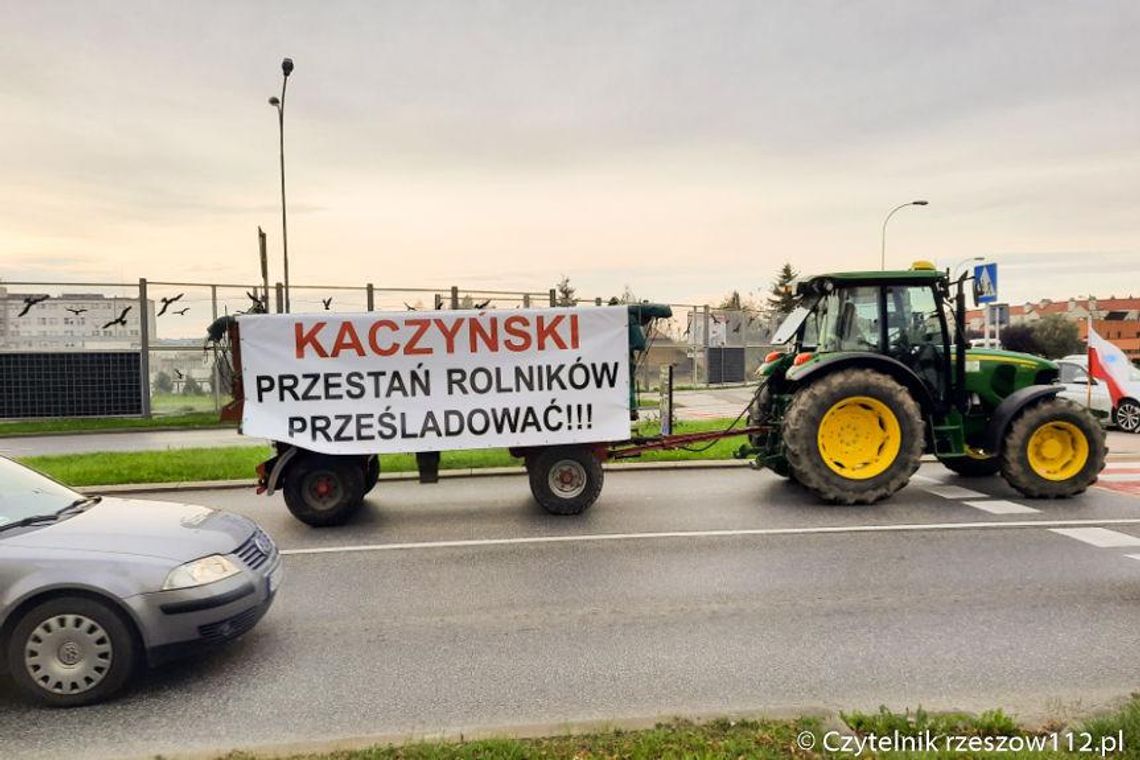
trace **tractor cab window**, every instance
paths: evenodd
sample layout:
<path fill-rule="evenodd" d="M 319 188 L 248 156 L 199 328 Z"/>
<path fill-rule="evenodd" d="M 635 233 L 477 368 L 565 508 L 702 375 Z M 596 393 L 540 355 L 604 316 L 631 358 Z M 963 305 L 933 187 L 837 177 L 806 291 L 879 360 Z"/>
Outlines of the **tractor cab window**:
<path fill-rule="evenodd" d="M 820 300 L 816 310 L 814 330 L 817 335 L 817 349 L 822 352 L 841 351 L 877 351 L 880 347 L 879 290 L 877 286 L 840 288 Z"/>
<path fill-rule="evenodd" d="M 885 299 L 888 354 L 914 370 L 921 380 L 939 397 L 944 381 L 944 350 L 942 317 L 934 290 L 928 286 L 896 286 L 886 288 Z"/>

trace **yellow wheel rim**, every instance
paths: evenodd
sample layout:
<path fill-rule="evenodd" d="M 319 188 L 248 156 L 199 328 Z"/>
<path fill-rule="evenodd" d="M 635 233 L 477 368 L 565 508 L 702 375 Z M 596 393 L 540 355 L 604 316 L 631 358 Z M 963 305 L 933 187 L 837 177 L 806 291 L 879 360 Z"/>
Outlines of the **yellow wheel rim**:
<path fill-rule="evenodd" d="M 1028 441 L 1027 452 L 1029 464 L 1034 473 L 1045 479 L 1053 481 L 1063 481 L 1074 477 L 1082 471 L 1088 461 L 1089 451 L 1089 443 L 1083 431 L 1072 423 L 1060 421 L 1051 421 L 1042 425 L 1035 430 Z"/>
<path fill-rule="evenodd" d="M 861 480 L 872 478 L 886 471 L 896 459 L 901 447 L 901 430 L 897 417 L 887 405 L 877 399 L 863 396 L 845 398 L 833 405 L 822 418 L 818 429 L 817 442 L 821 458 L 832 471 L 848 479 Z"/>

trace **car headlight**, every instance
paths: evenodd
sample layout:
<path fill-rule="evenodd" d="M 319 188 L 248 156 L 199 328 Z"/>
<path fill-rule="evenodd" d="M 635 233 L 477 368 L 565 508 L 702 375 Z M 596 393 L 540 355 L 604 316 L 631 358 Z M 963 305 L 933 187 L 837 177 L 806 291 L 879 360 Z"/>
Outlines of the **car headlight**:
<path fill-rule="evenodd" d="M 220 555 L 212 555 L 182 565 L 176 568 L 169 573 L 163 585 L 163 590 L 181 589 L 201 586 L 227 578 L 240 572 L 239 567 L 227 557 Z"/>

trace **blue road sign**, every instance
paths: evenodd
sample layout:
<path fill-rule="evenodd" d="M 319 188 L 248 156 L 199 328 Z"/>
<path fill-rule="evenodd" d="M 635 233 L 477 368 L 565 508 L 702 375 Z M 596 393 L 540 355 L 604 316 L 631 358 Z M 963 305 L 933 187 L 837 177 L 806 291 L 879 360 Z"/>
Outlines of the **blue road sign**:
<path fill-rule="evenodd" d="M 987 304 L 996 302 L 998 298 L 998 272 L 997 263 L 986 263 L 975 266 L 974 271 L 974 296 L 975 304 Z"/>

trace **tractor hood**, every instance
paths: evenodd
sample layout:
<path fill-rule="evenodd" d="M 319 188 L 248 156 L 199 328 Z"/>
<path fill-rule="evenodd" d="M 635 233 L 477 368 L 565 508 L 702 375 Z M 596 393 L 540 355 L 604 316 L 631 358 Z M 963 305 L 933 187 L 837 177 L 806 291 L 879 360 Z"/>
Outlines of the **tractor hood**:
<path fill-rule="evenodd" d="M 1058 370 L 1056 363 L 1042 357 L 1026 353 L 987 348 L 969 348 L 966 354 L 967 362 L 1000 362 L 1017 364 L 1025 367 L 1032 366 L 1038 369 Z M 969 365 L 967 371 L 971 370 Z"/>

